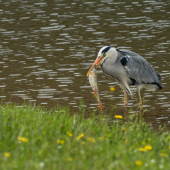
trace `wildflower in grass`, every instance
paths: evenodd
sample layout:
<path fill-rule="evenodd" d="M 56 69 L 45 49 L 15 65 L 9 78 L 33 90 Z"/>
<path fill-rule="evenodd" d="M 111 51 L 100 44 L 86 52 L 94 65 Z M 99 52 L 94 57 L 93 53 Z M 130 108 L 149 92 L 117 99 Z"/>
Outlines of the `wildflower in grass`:
<path fill-rule="evenodd" d="M 68 157 L 67 160 L 68 161 L 70 162 L 74 160 L 73 159 L 72 157 Z"/>
<path fill-rule="evenodd" d="M 163 157 L 166 157 L 168 155 L 165 153 L 161 153 L 159 154 Z"/>
<path fill-rule="evenodd" d="M 28 142 L 28 139 L 24 137 L 18 137 L 18 139 L 17 137 L 18 141 L 23 142 Z"/>
<path fill-rule="evenodd" d="M 78 135 L 76 139 L 78 140 L 84 137 L 84 133 L 80 134 L 79 137 Z"/>
<path fill-rule="evenodd" d="M 143 152 L 148 151 L 144 148 L 139 148 L 137 149 L 141 152 Z"/>
<path fill-rule="evenodd" d="M 170 151 L 170 147 L 169 145 L 169 149 Z"/>
<path fill-rule="evenodd" d="M 110 87 L 110 91 L 115 91 L 115 88 L 114 87 Z"/>
<path fill-rule="evenodd" d="M 139 151 L 143 152 L 147 151 L 152 150 L 152 146 L 148 145 L 147 145 L 143 148 L 138 148 Z"/>
<path fill-rule="evenodd" d="M 58 139 L 56 142 L 59 144 L 64 144 L 65 141 L 63 140 Z"/>
<path fill-rule="evenodd" d="M 85 145 L 85 142 L 84 141 L 80 142 L 84 145 Z"/>
<path fill-rule="evenodd" d="M 151 163 L 155 163 L 155 159 L 151 159 Z"/>
<path fill-rule="evenodd" d="M 95 139 L 90 137 L 89 138 L 88 136 L 87 141 L 89 141 L 93 143 L 95 143 Z"/>
<path fill-rule="evenodd" d="M 126 127 L 122 127 L 122 131 L 125 131 L 126 129 Z"/>
<path fill-rule="evenodd" d="M 142 166 L 142 162 L 138 160 L 136 162 L 135 160 L 135 165 L 140 166 Z"/>
<path fill-rule="evenodd" d="M 73 135 L 72 133 L 68 132 L 67 131 L 67 135 L 70 137 L 74 136 Z"/>
<path fill-rule="evenodd" d="M 124 118 L 120 115 L 115 115 L 114 117 L 117 119 L 121 119 Z"/>
<path fill-rule="evenodd" d="M 44 162 L 40 162 L 39 165 L 40 168 L 42 168 L 46 165 L 45 164 Z"/>
<path fill-rule="evenodd" d="M 130 141 L 126 139 L 125 142 L 126 143 L 128 143 Z"/>
<path fill-rule="evenodd" d="M 97 138 L 100 140 L 104 140 L 106 138 L 102 137 Z"/>
<path fill-rule="evenodd" d="M 149 151 L 150 150 L 152 150 L 152 146 L 148 145 L 147 145 L 143 148 Z"/>
<path fill-rule="evenodd" d="M 8 152 L 4 152 L 4 156 L 8 158 L 9 157 L 12 155 Z"/>

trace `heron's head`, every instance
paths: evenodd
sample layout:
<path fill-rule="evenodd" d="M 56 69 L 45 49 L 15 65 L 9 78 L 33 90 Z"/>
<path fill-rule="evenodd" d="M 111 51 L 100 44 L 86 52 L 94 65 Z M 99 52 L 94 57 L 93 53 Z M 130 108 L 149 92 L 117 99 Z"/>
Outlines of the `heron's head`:
<path fill-rule="evenodd" d="M 103 63 L 105 59 L 111 57 L 111 56 L 115 56 L 115 59 L 117 57 L 117 53 L 115 48 L 109 46 L 106 46 L 102 47 L 99 51 L 96 59 L 93 64 L 89 70 L 87 74 L 87 76 L 90 75 L 91 71 L 94 67 L 99 65 Z"/>

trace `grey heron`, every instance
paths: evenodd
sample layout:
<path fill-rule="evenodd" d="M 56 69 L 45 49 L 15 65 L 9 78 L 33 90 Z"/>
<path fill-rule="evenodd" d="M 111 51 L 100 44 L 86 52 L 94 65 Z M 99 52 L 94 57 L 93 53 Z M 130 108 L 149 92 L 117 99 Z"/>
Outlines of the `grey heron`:
<path fill-rule="evenodd" d="M 147 89 L 152 90 L 162 89 L 161 80 L 161 75 L 153 69 L 153 68 L 143 57 L 136 53 L 128 50 L 122 49 L 117 49 L 113 47 L 108 46 L 104 46 L 99 51 L 96 59 L 91 67 L 88 72 L 87 75 L 88 76 L 93 68 L 94 67 L 100 65 L 101 68 L 103 72 L 110 76 L 111 76 L 117 80 L 117 81 L 121 86 L 124 92 L 124 105 L 126 110 L 128 104 L 127 93 L 131 95 L 132 95 L 132 93 L 130 89 L 130 86 L 134 85 L 138 88 L 137 89 L 139 97 L 139 106 L 142 107 L 142 101 L 140 91 L 143 88 Z"/>

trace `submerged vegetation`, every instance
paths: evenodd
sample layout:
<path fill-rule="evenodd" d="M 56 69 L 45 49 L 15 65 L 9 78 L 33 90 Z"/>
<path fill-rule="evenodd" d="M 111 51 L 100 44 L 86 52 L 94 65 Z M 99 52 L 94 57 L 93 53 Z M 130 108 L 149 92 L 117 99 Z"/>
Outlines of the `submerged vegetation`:
<path fill-rule="evenodd" d="M 153 132 L 146 123 L 141 120 L 130 119 L 124 122 L 121 115 L 117 115 L 113 118 L 116 120 L 111 123 L 109 116 L 96 115 L 92 115 L 88 118 L 84 118 L 84 112 L 70 116 L 68 108 L 55 107 L 55 109 L 48 111 L 39 107 L 25 106 L 19 107 L 8 105 L 0 105 L 0 160 L 1 170 L 10 169 L 25 170 L 44 169 L 85 170 L 89 169 L 98 170 L 117 170 L 124 169 L 128 170 L 145 169 L 153 170 L 158 169 L 170 169 L 169 159 L 170 157 L 170 136 L 169 132 Z"/>

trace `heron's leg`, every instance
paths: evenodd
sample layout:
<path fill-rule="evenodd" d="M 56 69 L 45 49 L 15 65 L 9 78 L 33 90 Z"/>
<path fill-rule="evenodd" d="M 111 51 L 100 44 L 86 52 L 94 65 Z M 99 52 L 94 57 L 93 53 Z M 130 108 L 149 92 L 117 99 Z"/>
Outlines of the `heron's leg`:
<path fill-rule="evenodd" d="M 138 94 L 139 98 L 139 105 L 141 109 L 143 106 L 141 97 L 140 92 L 140 87 L 137 87 Z"/>
<path fill-rule="evenodd" d="M 124 92 L 124 106 L 126 110 L 127 108 L 128 102 L 127 98 L 127 94 L 125 90 L 123 90 Z"/>

